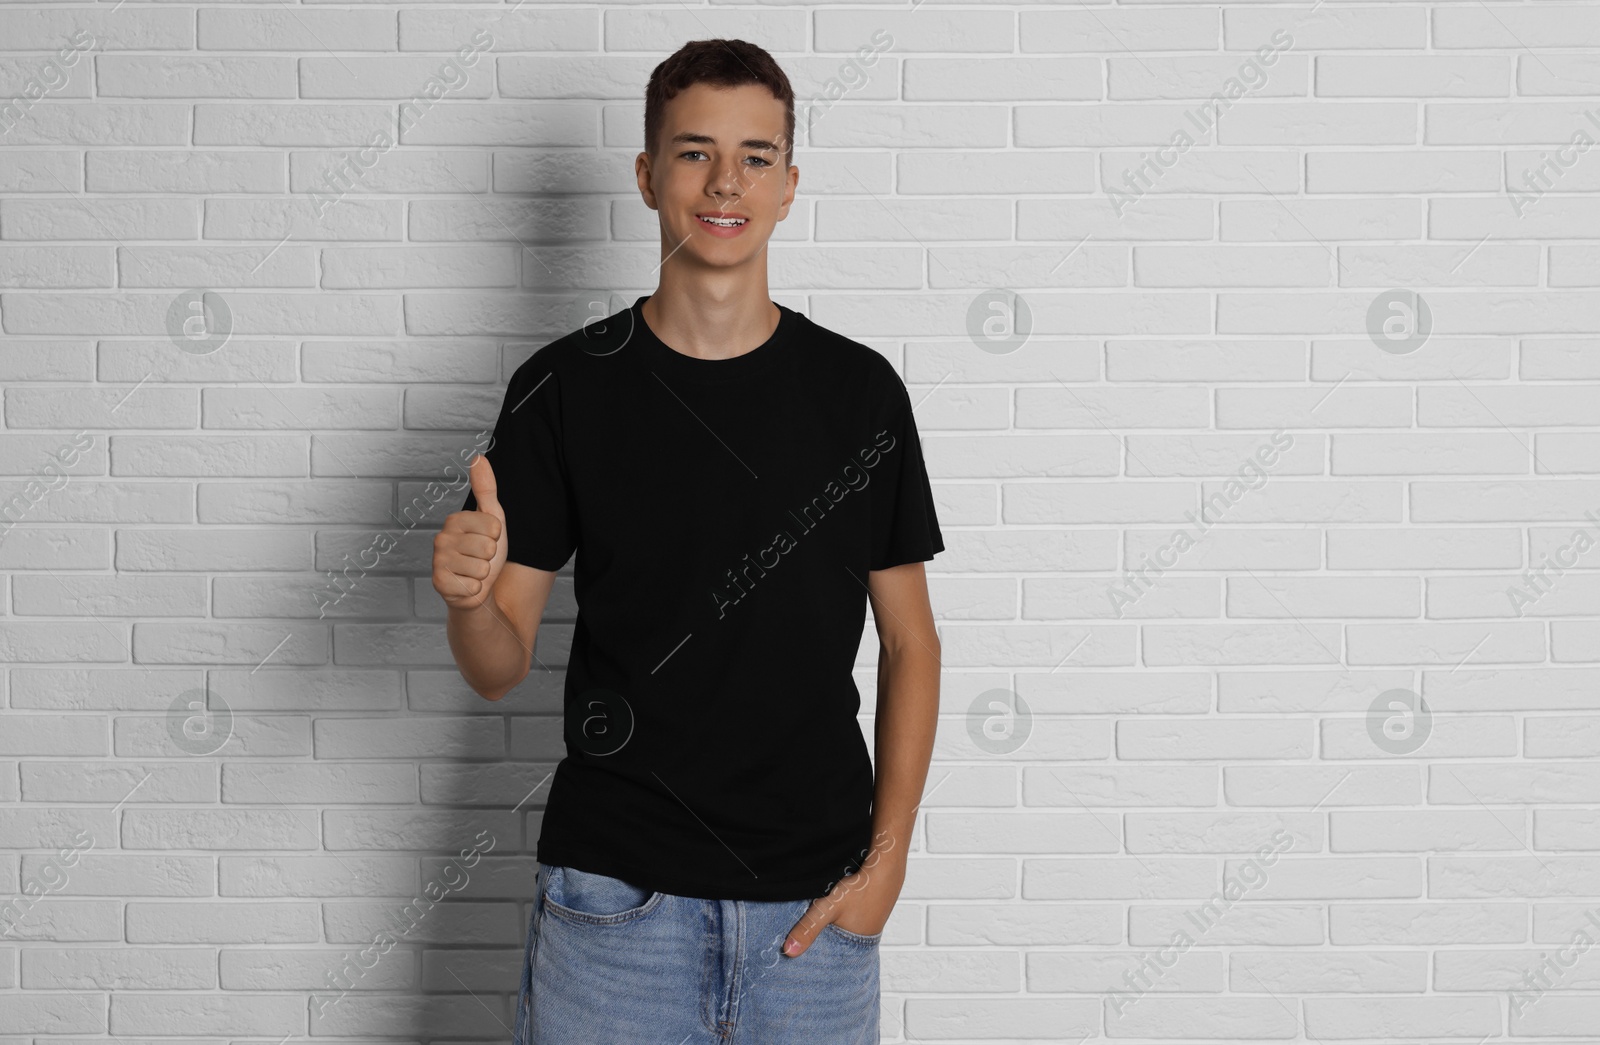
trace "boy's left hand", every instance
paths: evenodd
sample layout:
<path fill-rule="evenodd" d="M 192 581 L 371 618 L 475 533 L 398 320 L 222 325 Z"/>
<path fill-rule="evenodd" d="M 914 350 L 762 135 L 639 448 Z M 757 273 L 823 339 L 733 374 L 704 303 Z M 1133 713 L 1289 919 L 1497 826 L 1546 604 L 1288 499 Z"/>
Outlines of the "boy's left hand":
<path fill-rule="evenodd" d="M 828 923 L 837 923 L 841 929 L 864 935 L 874 935 L 882 931 L 897 900 L 904 881 L 906 869 L 905 860 L 879 854 L 878 858 L 862 866 L 856 873 L 842 879 L 827 895 L 817 898 L 789 933 L 782 952 L 787 956 L 796 957 L 803 953 Z"/>

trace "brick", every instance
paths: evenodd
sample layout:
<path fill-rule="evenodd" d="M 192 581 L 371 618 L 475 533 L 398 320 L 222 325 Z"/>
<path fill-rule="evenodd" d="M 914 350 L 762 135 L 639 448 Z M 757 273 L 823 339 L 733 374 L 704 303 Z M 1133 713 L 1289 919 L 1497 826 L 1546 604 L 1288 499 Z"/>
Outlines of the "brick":
<path fill-rule="evenodd" d="M 126 906 L 127 934 L 130 942 L 149 944 L 206 944 L 293 943 L 316 942 L 320 934 L 318 905 L 308 903 L 255 903 L 236 901 L 191 902 L 132 901 Z"/>
<path fill-rule="evenodd" d="M 306 57 L 298 63 L 298 97 L 310 99 L 372 99 L 416 104 L 419 112 L 429 109 L 434 101 L 433 90 L 445 98 L 488 98 L 495 87 L 494 60 L 477 51 L 475 42 L 469 41 L 462 46 L 470 52 L 463 57 L 458 53 L 443 57 L 399 56 L 371 57 Z"/>
<path fill-rule="evenodd" d="M 397 947 L 378 956 L 357 960 L 361 947 L 326 947 L 312 951 L 274 947 L 268 951 L 254 951 L 245 947 L 230 947 L 221 954 L 221 978 L 223 991 L 409 991 L 418 985 L 415 956 Z M 370 938 L 357 943 L 370 944 Z"/>
<path fill-rule="evenodd" d="M 17 668 L 12 673 L 12 707 L 65 710 L 114 709 L 167 710 L 189 690 L 199 688 L 205 679 L 198 671 L 178 669 Z M 131 791 L 138 778 L 126 780 L 126 787 L 115 793 L 118 800 Z M 87 777 L 99 787 L 101 777 Z"/>
<path fill-rule="evenodd" d="M 159 717 L 119 717 L 115 723 L 115 745 L 118 757 L 125 759 L 177 759 L 185 754 L 215 754 L 222 759 L 251 759 L 289 755 L 310 755 L 310 720 L 296 715 L 231 715 L 226 733 L 222 733 L 222 719 L 214 714 L 205 730 L 214 732 L 206 752 L 196 752 L 178 743 L 173 735 L 174 727 L 180 735 L 199 732 L 203 724 L 197 721 L 191 729 L 187 723 L 196 716 L 181 711 Z"/>
<path fill-rule="evenodd" d="M 182 289 L 200 286 L 278 287 L 309 288 L 315 285 L 315 255 L 309 247 L 239 247 L 216 245 L 205 247 L 150 248 L 134 252 L 125 248 L 118 252 L 119 285 L 130 287 L 166 287 Z"/>
<path fill-rule="evenodd" d="M 356 148 L 337 151 L 292 151 L 289 157 L 289 182 L 294 193 L 338 195 L 340 185 L 349 185 L 348 194 L 329 206 L 339 211 L 360 203 L 359 197 L 388 193 L 433 194 L 469 192 L 482 193 L 489 190 L 488 166 L 482 156 L 461 150 L 391 149 L 374 161 L 374 154 Z"/>
<path fill-rule="evenodd" d="M 11 928 L 10 939 L 27 943 L 122 943 L 122 903 L 113 899 L 73 899 L 53 891 L 46 891 L 31 904 L 19 903 L 17 917 L 5 919 Z"/>
<path fill-rule="evenodd" d="M 313 540 L 310 534 L 292 530 L 231 528 L 212 532 L 175 529 L 150 528 L 122 533 L 117 550 L 117 565 L 119 570 L 214 570 L 220 572 L 233 572 L 249 566 L 256 570 L 289 569 L 309 565 Z"/>
<path fill-rule="evenodd" d="M 497 841 L 496 848 L 513 845 L 519 834 L 513 813 L 497 811 L 476 811 L 464 814 L 455 810 L 381 812 L 356 810 L 344 812 L 330 812 L 326 818 L 326 845 L 329 850 L 384 850 L 417 848 L 427 838 L 429 846 L 439 845 L 451 852 L 471 847 L 474 839 L 482 835 L 486 841 Z M 450 840 L 442 844 L 437 841 L 441 837 Z"/>
<path fill-rule="evenodd" d="M 336 1005 L 327 1005 L 310 1013 L 310 1033 L 330 1037 L 348 1037 L 352 1035 L 369 1035 L 440 1037 L 457 1034 L 484 1040 L 494 1040 L 505 1032 L 514 1015 L 503 998 L 493 996 L 480 1000 L 469 994 L 439 995 L 408 994 L 388 997 L 347 997 Z"/>
<path fill-rule="evenodd" d="M 261 103 L 248 105 L 217 102 L 196 104 L 195 109 L 194 144 L 202 145 L 302 147 L 366 146 L 386 136 L 392 141 L 399 130 L 393 106 L 327 103 Z"/>
<path fill-rule="evenodd" d="M 118 149 L 90 151 L 87 155 L 87 187 L 93 193 L 167 192 L 172 193 L 282 193 L 287 189 L 282 165 L 270 151 L 147 150 Z"/>
<path fill-rule="evenodd" d="M 425 249 L 348 247 L 327 249 L 322 252 L 323 266 L 322 285 L 329 288 L 352 289 L 431 287 L 510 287 L 517 283 L 517 250 L 509 245 Z"/>
<path fill-rule="evenodd" d="M 305 1023 L 307 1003 L 303 994 L 197 994 L 174 992 L 111 994 L 110 1032 L 117 1035 L 143 1036 L 166 1033 L 166 1029 L 182 1023 L 201 1035 L 226 1036 L 262 1033 L 280 1036 L 292 1034 Z"/>
<path fill-rule="evenodd" d="M 319 185 L 308 184 L 305 196 L 296 198 L 291 206 L 277 200 L 263 201 L 234 198 L 206 200 L 203 222 L 203 238 L 207 240 L 255 240 L 270 248 L 288 240 L 305 241 L 398 241 L 403 237 L 404 207 L 399 200 L 370 199 L 359 196 L 327 193 L 320 208 L 312 193 L 318 191 Z"/>
<path fill-rule="evenodd" d="M 290 627 L 287 637 L 283 628 L 220 623 L 213 627 L 176 626 L 156 623 L 138 625 L 135 630 L 135 655 L 138 659 L 166 663 L 178 663 L 211 659 L 208 663 L 228 663 L 259 667 L 269 655 L 279 664 L 322 664 L 327 662 L 328 644 L 325 633 L 309 626 Z"/>
<path fill-rule="evenodd" d="M 288 765 L 254 765 L 231 761 L 222 767 L 222 801 L 227 802 L 256 802 L 276 805 L 283 802 L 336 803 L 342 804 L 367 802 L 416 803 L 416 769 L 410 765 L 390 765 L 386 763 L 292 763 Z"/>
<path fill-rule="evenodd" d="M 50 850 L 82 844 L 84 839 L 99 839 L 99 845 L 108 845 L 115 836 L 115 822 L 108 809 L 55 807 L 44 810 L 25 808 L 0 808 L 0 836 L 13 847 L 25 850 Z"/>
<path fill-rule="evenodd" d="M 54 52 L 74 46 L 77 41 L 90 42 L 95 50 L 188 50 L 194 47 L 195 36 L 192 12 L 176 9 L 79 10 L 57 9 L 29 9 L 20 7 L 0 12 L 0 36 L 7 40 L 8 50 L 15 52 L 29 51 Z"/>
<path fill-rule="evenodd" d="M 407 339 L 398 341 L 322 341 L 304 343 L 299 356 L 302 379 L 308 382 L 328 382 L 345 384 L 407 382 L 422 384 L 445 381 L 448 376 L 463 382 L 494 382 L 500 354 L 492 344 L 467 340 L 434 342 Z M 446 427 L 465 427 L 452 418 Z M 431 389 L 418 389 L 418 393 L 430 393 Z"/>
<path fill-rule="evenodd" d="M 75 200 L 5 200 L 0 207 L 0 222 L 6 240 L 32 240 L 79 239 L 119 241 L 125 239 L 195 239 L 198 232 L 198 212 L 195 201 L 178 199 L 154 199 L 98 197 L 89 205 Z"/>
<path fill-rule="evenodd" d="M 69 948 L 40 948 L 27 951 L 23 963 L 23 988 L 37 990 L 168 991 L 213 989 L 217 986 L 216 953 L 202 948 L 171 948 L 153 947 L 95 948 L 78 946 Z"/>
<path fill-rule="evenodd" d="M 69 616 L 132 613 L 143 617 L 200 616 L 205 610 L 205 586 L 203 577 L 50 577 L 41 575 L 13 578 L 13 604 L 16 612 L 32 616 Z"/>
<path fill-rule="evenodd" d="M 214 763 L 174 762 L 90 762 L 80 759 L 73 762 L 22 762 L 22 798 L 28 802 L 105 802 L 113 805 L 124 800 L 129 803 L 170 802 L 214 802 L 218 796 L 218 768 Z M 170 748 L 168 755 L 185 754 Z"/>
<path fill-rule="evenodd" d="M 108 288 L 114 284 L 113 252 L 107 247 L 50 247 L 0 246 L 0 282 L 9 287 L 26 288 Z"/>
<path fill-rule="evenodd" d="M 393 51 L 397 35 L 397 13 L 392 11 L 354 9 L 350 10 L 313 9 L 303 11 L 212 8 L 197 11 L 197 47 L 201 50 L 253 50 L 322 52 L 334 40 L 342 51 Z"/>
<path fill-rule="evenodd" d="M 235 670 L 223 668 L 213 671 L 219 686 L 235 708 L 268 711 L 295 709 L 309 711 L 339 710 L 352 711 L 395 710 L 401 703 L 396 688 L 398 681 L 397 672 L 328 668 L 292 673 L 272 673 L 253 671 L 247 667 Z"/>
<path fill-rule="evenodd" d="M 393 721 L 382 727 L 363 719 L 319 719 L 316 733 L 318 758 L 389 757 L 420 757 L 425 753 L 453 751 L 456 757 L 469 758 L 491 757 L 503 751 L 502 731 L 498 722 L 485 718 L 445 720 L 432 719 L 409 722 Z"/>
<path fill-rule="evenodd" d="M 488 29 L 496 54 L 523 51 L 550 53 L 596 49 L 600 46 L 599 23 L 591 14 L 580 9 L 552 9 L 517 5 L 486 21 L 479 10 L 409 8 L 399 11 L 399 50 L 453 53 L 473 45 L 475 33 Z"/>
<path fill-rule="evenodd" d="M 35 1032 L 97 1034 L 106 1029 L 107 996 L 103 991 L 79 994 L 51 991 L 34 994 L 21 994 L 8 1000 L 7 1012 L 0 1015 L 0 1033 L 30 1035 Z"/>
<path fill-rule="evenodd" d="M 292 99 L 296 96 L 294 59 L 286 57 L 260 58 L 221 57 L 201 58 L 166 56 L 132 56 L 106 55 L 96 58 L 97 84 L 100 96 L 136 98 L 231 98 Z"/>
<path fill-rule="evenodd" d="M 219 850 L 260 849 L 302 852 L 318 848 L 317 816 L 314 810 L 265 808 L 258 809 L 230 808 L 171 811 L 155 809 L 128 808 L 123 811 L 123 848 L 133 850 L 191 849 Z"/>
<path fill-rule="evenodd" d="M 406 943 L 436 943 L 519 944 L 526 938 L 528 927 L 518 919 L 518 907 L 508 903 L 459 903 L 446 883 L 440 883 L 441 900 L 425 895 L 414 896 L 403 904 L 332 903 L 323 905 L 323 917 L 328 928 L 328 943 L 349 944 L 369 944 L 378 933 L 390 933 Z"/>
<path fill-rule="evenodd" d="M 0 755 L 109 755 L 106 744 L 106 717 L 102 715 L 20 715 L 6 714 L 5 731 L 0 731 Z"/>
<path fill-rule="evenodd" d="M 327 853 L 307 856 L 277 855 L 219 855 L 217 873 L 218 895 L 254 897 L 370 897 L 381 896 L 409 899 L 420 889 L 416 860 L 410 856 L 365 856 Z M 227 977 L 230 957 L 247 964 L 254 959 L 250 951 L 223 951 L 223 976 Z"/>
<path fill-rule="evenodd" d="M 539 872 L 539 862 L 531 856 L 490 856 L 491 850 L 482 847 L 476 863 L 469 866 L 459 852 L 449 856 L 425 856 L 421 860 L 422 883 L 437 882 L 459 899 L 516 899 L 524 902 L 534 898 L 534 876 Z"/>
<path fill-rule="evenodd" d="M 0 153 L 0 187 L 9 193 L 79 191 L 83 188 L 83 154 L 74 150 L 35 149 Z"/>
<path fill-rule="evenodd" d="M 216 896 L 216 860 L 210 856 L 135 856 L 130 853 L 114 853 L 107 840 L 96 850 L 86 851 L 71 868 L 66 892 L 73 896 Z M 24 855 L 22 859 L 22 874 L 26 877 L 40 874 L 50 856 Z"/>
<path fill-rule="evenodd" d="M 422 990 L 444 992 L 459 991 L 461 984 L 481 984 L 491 991 L 513 994 L 522 988 L 522 967 L 523 951 L 518 947 L 503 947 L 497 951 L 451 947 L 450 951 L 422 951 Z"/>
<path fill-rule="evenodd" d="M 1025 9 L 1020 13 L 1019 26 L 1022 52 L 1113 53 L 1120 55 L 1127 54 L 1130 40 L 1136 40 L 1140 52 L 1213 49 L 1219 38 L 1219 18 L 1216 10 L 1145 10 L 1108 6 L 1083 10 Z"/>

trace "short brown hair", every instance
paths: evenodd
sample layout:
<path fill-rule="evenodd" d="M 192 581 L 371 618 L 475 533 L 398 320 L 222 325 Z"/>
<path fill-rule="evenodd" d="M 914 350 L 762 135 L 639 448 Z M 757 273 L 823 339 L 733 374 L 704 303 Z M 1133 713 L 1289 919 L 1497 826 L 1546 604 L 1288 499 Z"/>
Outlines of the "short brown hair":
<path fill-rule="evenodd" d="M 705 83 L 718 87 L 733 87 L 752 84 L 764 85 L 786 108 L 783 148 L 785 167 L 792 164 L 795 122 L 793 89 L 785 73 L 772 56 L 761 47 L 743 40 L 716 38 L 688 42 L 654 68 L 647 85 L 644 124 L 645 151 L 654 157 L 658 145 L 666 102 L 693 84 Z"/>

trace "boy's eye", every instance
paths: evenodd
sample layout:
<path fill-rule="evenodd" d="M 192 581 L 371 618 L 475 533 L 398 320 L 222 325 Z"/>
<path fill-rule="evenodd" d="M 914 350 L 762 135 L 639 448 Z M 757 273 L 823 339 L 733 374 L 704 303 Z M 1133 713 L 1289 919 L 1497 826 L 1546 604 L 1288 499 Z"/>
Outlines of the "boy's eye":
<path fill-rule="evenodd" d="M 681 158 L 702 157 L 708 155 L 701 150 L 690 150 L 680 154 Z M 768 167 L 773 166 L 771 162 L 761 157 L 752 155 L 745 158 L 748 160 L 755 160 L 762 166 Z"/>

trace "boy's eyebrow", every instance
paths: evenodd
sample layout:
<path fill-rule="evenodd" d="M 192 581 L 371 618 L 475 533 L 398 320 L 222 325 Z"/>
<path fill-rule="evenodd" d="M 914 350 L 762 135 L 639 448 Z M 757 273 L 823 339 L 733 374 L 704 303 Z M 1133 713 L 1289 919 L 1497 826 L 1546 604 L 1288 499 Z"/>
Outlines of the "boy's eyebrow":
<path fill-rule="evenodd" d="M 673 136 L 669 143 L 673 145 L 682 144 L 716 144 L 716 139 L 712 136 L 694 132 L 682 132 Z M 748 138 L 739 143 L 740 148 L 771 151 L 776 152 L 780 151 L 779 147 L 771 141 L 759 138 Z"/>

